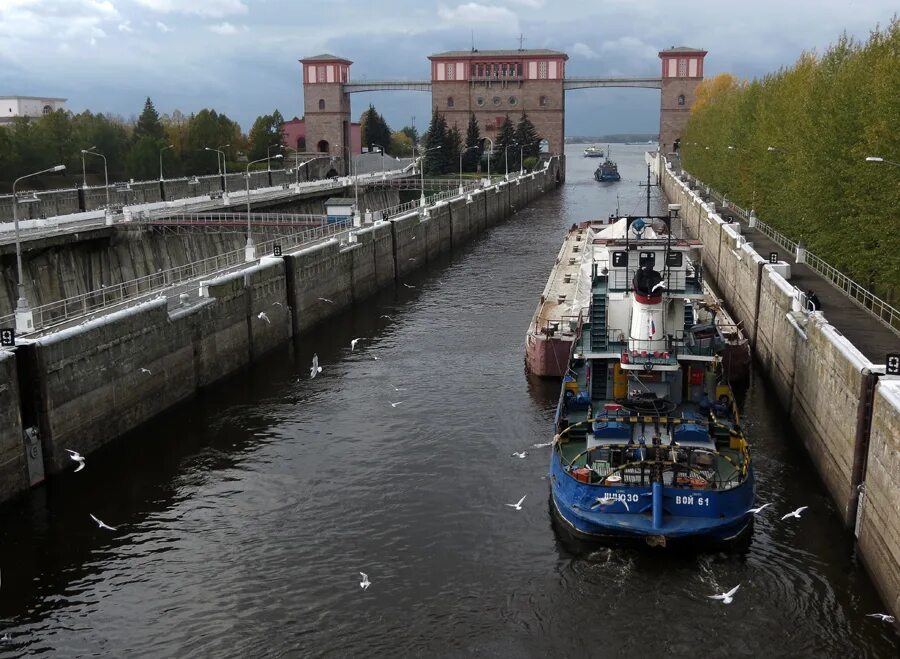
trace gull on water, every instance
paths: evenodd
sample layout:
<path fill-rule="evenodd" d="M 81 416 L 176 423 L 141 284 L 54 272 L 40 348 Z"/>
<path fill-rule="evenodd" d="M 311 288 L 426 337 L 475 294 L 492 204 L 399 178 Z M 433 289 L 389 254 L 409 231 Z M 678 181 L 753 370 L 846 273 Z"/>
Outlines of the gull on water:
<path fill-rule="evenodd" d="M 323 297 L 322 297 L 317 298 L 321 301 L 331 304 L 335 303 L 333 301 L 333 300 Z"/>
<path fill-rule="evenodd" d="M 70 459 L 74 461 L 79 463 L 79 466 L 73 471 L 77 472 L 81 470 L 85 467 L 85 458 L 81 454 L 76 451 L 69 449 L 65 449 L 69 454 Z"/>
<path fill-rule="evenodd" d="M 105 529 L 112 531 L 116 531 L 117 529 L 108 525 L 102 521 L 92 514 L 89 515 L 94 521 L 94 522 L 98 524 L 98 528 Z"/>
<path fill-rule="evenodd" d="M 878 618 L 885 622 L 890 623 L 895 622 L 895 617 L 887 614 L 881 613 L 872 613 L 867 615 L 866 613 L 867 617 L 871 617 Z"/>
<path fill-rule="evenodd" d="M 747 510 L 746 513 L 749 513 L 758 514 L 767 507 L 773 504 L 769 503 L 766 503 L 761 506 L 756 508 L 752 508 Z"/>
<path fill-rule="evenodd" d="M 803 506 L 785 515 L 781 519 L 782 521 L 790 517 L 793 517 L 799 519 L 801 518 L 801 513 L 809 507 L 807 506 Z"/>
<path fill-rule="evenodd" d="M 145 373 L 149 375 L 152 375 L 152 373 L 149 369 L 145 368 L 141 367 L 143 368 L 140 368 L 140 372 Z"/>
<path fill-rule="evenodd" d="M 532 444 L 533 448 L 541 448 L 550 446 L 553 444 L 553 440 L 549 442 L 542 443 L 538 443 Z"/>
<path fill-rule="evenodd" d="M 397 392 L 404 391 L 405 389 L 401 387 L 397 387 L 392 384 L 391 385 L 392 387 L 395 392 Z"/>
<path fill-rule="evenodd" d="M 322 368 L 319 364 L 319 360 L 317 354 L 314 354 L 312 360 L 310 371 L 310 379 L 315 378 L 317 374 L 322 372 Z"/>
<path fill-rule="evenodd" d="M 729 604 L 733 601 L 733 597 L 739 588 L 741 584 L 739 584 L 726 593 L 709 596 L 706 597 L 713 599 L 720 600 L 725 604 Z"/>
<path fill-rule="evenodd" d="M 361 589 L 366 590 L 371 584 L 367 574 L 363 572 L 359 572 L 363 580 L 360 583 Z"/>
<path fill-rule="evenodd" d="M 355 350 L 355 348 L 356 344 L 363 338 L 355 338 L 351 340 L 350 344 L 351 348 L 351 352 Z"/>
<path fill-rule="evenodd" d="M 521 510 L 522 508 L 522 503 L 526 497 L 528 495 L 523 495 L 523 496 L 517 503 L 513 504 L 508 503 L 504 505 L 514 508 L 516 510 Z"/>
<path fill-rule="evenodd" d="M 268 323 L 271 324 L 271 322 L 268 316 L 265 312 L 261 312 L 257 315 L 258 319 L 263 320 Z"/>
<path fill-rule="evenodd" d="M 400 400 L 402 401 L 392 402 L 389 401 L 389 402 L 392 407 L 395 408 L 399 405 L 405 401 Z"/>
<path fill-rule="evenodd" d="M 527 456 L 527 451 L 522 451 L 520 452 L 513 452 L 511 455 L 518 458 L 523 459 Z"/>
<path fill-rule="evenodd" d="M 385 314 L 384 314 L 379 317 L 381 318 L 385 318 L 391 320 L 393 320 L 393 317 L 389 315 Z"/>

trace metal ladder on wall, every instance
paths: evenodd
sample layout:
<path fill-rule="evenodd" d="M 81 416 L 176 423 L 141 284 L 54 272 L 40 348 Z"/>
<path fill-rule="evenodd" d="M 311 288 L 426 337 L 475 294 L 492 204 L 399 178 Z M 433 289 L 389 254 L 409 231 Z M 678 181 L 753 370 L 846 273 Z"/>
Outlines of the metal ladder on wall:
<path fill-rule="evenodd" d="M 598 286 L 594 286 L 590 314 L 590 339 L 592 352 L 603 351 L 608 350 L 606 292 L 605 285 L 601 291 L 597 290 Z"/>
<path fill-rule="evenodd" d="M 693 305 L 685 304 L 684 307 L 684 329 L 687 330 L 695 324 L 695 319 Z"/>

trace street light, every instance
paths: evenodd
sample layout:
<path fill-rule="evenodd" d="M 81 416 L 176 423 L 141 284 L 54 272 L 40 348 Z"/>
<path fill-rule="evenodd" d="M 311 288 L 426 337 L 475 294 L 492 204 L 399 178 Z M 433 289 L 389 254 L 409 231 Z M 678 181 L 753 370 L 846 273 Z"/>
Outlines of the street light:
<path fill-rule="evenodd" d="M 520 178 L 524 173 L 524 145 L 520 145 Z"/>
<path fill-rule="evenodd" d="M 255 251 L 251 233 L 250 185 L 249 187 L 250 178 L 249 169 L 251 165 L 272 159 L 283 158 L 283 154 L 277 154 L 274 156 L 258 159 L 247 164 L 245 176 L 246 185 L 247 223 L 247 241 L 245 247 L 245 261 L 251 261 L 255 260 Z"/>
<path fill-rule="evenodd" d="M 21 249 L 17 211 L 16 185 L 23 179 L 51 172 L 58 172 L 66 169 L 66 165 L 58 165 L 53 167 L 20 177 L 14 181 L 12 189 L 12 206 L 13 210 L 18 277 L 17 291 L 18 297 L 15 314 L 16 330 L 20 332 L 26 332 L 33 329 L 33 315 L 25 298 L 24 283 Z"/>
<path fill-rule="evenodd" d="M 223 189 L 223 204 L 228 206 L 227 183 L 227 166 L 225 158 L 225 151 L 208 147 L 204 147 L 204 150 L 217 152 L 217 165 L 219 165 L 219 175 L 223 177 L 223 167 L 219 163 L 219 155 L 221 155 L 221 162 L 224 166 Z M 225 144 L 221 147 L 227 147 L 231 144 Z"/>
<path fill-rule="evenodd" d="M 97 148 L 93 146 L 86 150 L 81 150 L 81 154 L 83 175 L 83 189 L 87 189 L 86 180 L 85 154 L 86 153 Z"/>
<path fill-rule="evenodd" d="M 97 146 L 93 146 L 88 149 L 83 149 L 81 150 L 83 162 L 84 165 L 84 155 L 93 155 L 101 157 L 104 162 L 105 191 L 106 195 L 106 214 L 107 218 L 106 220 L 107 224 L 111 224 L 111 214 L 109 194 L 107 160 L 104 155 L 94 150 Z"/>
<path fill-rule="evenodd" d="M 270 155 L 270 151 L 272 147 L 275 147 L 282 148 L 282 145 L 279 143 L 275 144 L 274 144 L 267 147 L 267 171 L 271 173 L 270 163 L 272 158 Z"/>
<path fill-rule="evenodd" d="M 505 180 L 509 181 L 508 180 L 508 149 L 515 146 L 519 146 L 515 141 L 505 146 L 504 150 L 505 170 Z"/>
<path fill-rule="evenodd" d="M 464 191 L 463 178 L 463 174 L 462 165 L 463 155 L 470 150 L 476 149 L 478 147 L 474 145 L 461 150 L 459 154 L 460 180 L 459 194 L 463 195 Z"/>
<path fill-rule="evenodd" d="M 494 141 L 490 138 L 483 138 L 487 141 L 491 143 L 491 147 L 488 158 L 487 174 L 488 182 L 489 186 L 491 181 L 490 174 L 490 167 L 494 149 Z"/>
<path fill-rule="evenodd" d="M 160 177 L 160 181 L 164 181 L 163 169 L 162 154 L 165 150 L 170 149 L 175 147 L 171 144 L 159 150 Z"/>
<path fill-rule="evenodd" d="M 900 167 L 900 162 L 896 162 L 884 159 L 884 158 L 876 156 L 870 156 L 865 158 L 867 162 L 873 162 L 889 164 L 891 165 Z"/>
<path fill-rule="evenodd" d="M 441 145 L 439 145 L 430 149 L 425 149 L 420 151 L 421 155 L 418 157 L 422 159 L 421 160 L 420 168 L 421 182 L 421 190 L 420 207 L 426 207 L 426 201 L 424 189 L 424 157 L 427 152 L 437 150 L 441 148 Z"/>

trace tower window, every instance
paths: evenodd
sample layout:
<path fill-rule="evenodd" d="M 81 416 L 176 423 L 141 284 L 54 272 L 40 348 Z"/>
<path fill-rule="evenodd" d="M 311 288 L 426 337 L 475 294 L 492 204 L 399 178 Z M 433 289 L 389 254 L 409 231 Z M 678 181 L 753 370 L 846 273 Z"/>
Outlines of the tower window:
<path fill-rule="evenodd" d="M 49 105 L 45 105 L 42 110 L 43 115 L 49 115 L 52 111 L 52 107 Z"/>
<path fill-rule="evenodd" d="M 518 104 L 518 100 L 516 96 L 510 96 L 508 100 L 510 105 L 514 106 Z"/>
<path fill-rule="evenodd" d="M 685 96 L 680 94 L 677 98 L 677 102 L 679 106 L 684 106 L 686 101 Z"/>
<path fill-rule="evenodd" d="M 318 109 L 321 110 L 325 110 L 325 101 L 324 99 L 320 99 L 318 102 Z"/>
<path fill-rule="evenodd" d="M 454 80 L 455 76 L 454 77 L 455 71 L 455 64 L 451 63 L 445 64 L 446 80 Z"/>
<path fill-rule="evenodd" d="M 451 107 L 450 108 L 454 107 L 454 101 L 453 97 L 448 97 L 447 100 L 447 107 Z"/>
<path fill-rule="evenodd" d="M 548 102 L 548 100 L 546 96 L 540 96 L 539 99 L 539 105 L 542 106 L 547 106 Z"/>
<path fill-rule="evenodd" d="M 678 77 L 687 77 L 687 58 L 680 58 L 678 61 Z"/>
<path fill-rule="evenodd" d="M 326 69 L 326 65 L 318 65 L 316 68 L 316 82 L 323 83 L 327 81 Z"/>
<path fill-rule="evenodd" d="M 548 61 L 540 61 L 538 67 L 538 79 L 548 79 Z"/>
<path fill-rule="evenodd" d="M 485 98 L 480 96 L 476 98 L 476 103 L 479 107 L 484 106 L 485 102 Z"/>

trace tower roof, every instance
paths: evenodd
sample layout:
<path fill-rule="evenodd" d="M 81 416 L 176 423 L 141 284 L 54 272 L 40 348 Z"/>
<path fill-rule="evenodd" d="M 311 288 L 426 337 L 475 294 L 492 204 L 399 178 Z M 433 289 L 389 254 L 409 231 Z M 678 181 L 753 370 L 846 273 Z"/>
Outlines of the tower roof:
<path fill-rule="evenodd" d="M 553 56 L 568 59 L 567 53 L 546 49 L 521 49 L 499 50 L 475 50 L 448 51 L 429 55 L 429 59 L 450 57 L 457 58 L 505 57 L 510 58 L 538 56 Z"/>
<path fill-rule="evenodd" d="M 314 61 L 319 62 L 335 62 L 347 64 L 352 64 L 353 62 L 347 59 L 326 53 L 314 56 L 303 58 L 298 61 L 303 62 L 310 62 Z"/>
<path fill-rule="evenodd" d="M 661 57 L 665 54 L 682 54 L 686 53 L 706 55 L 708 52 L 702 49 L 694 48 L 684 46 L 674 47 L 674 46 L 667 49 L 662 50 L 657 54 Z"/>

